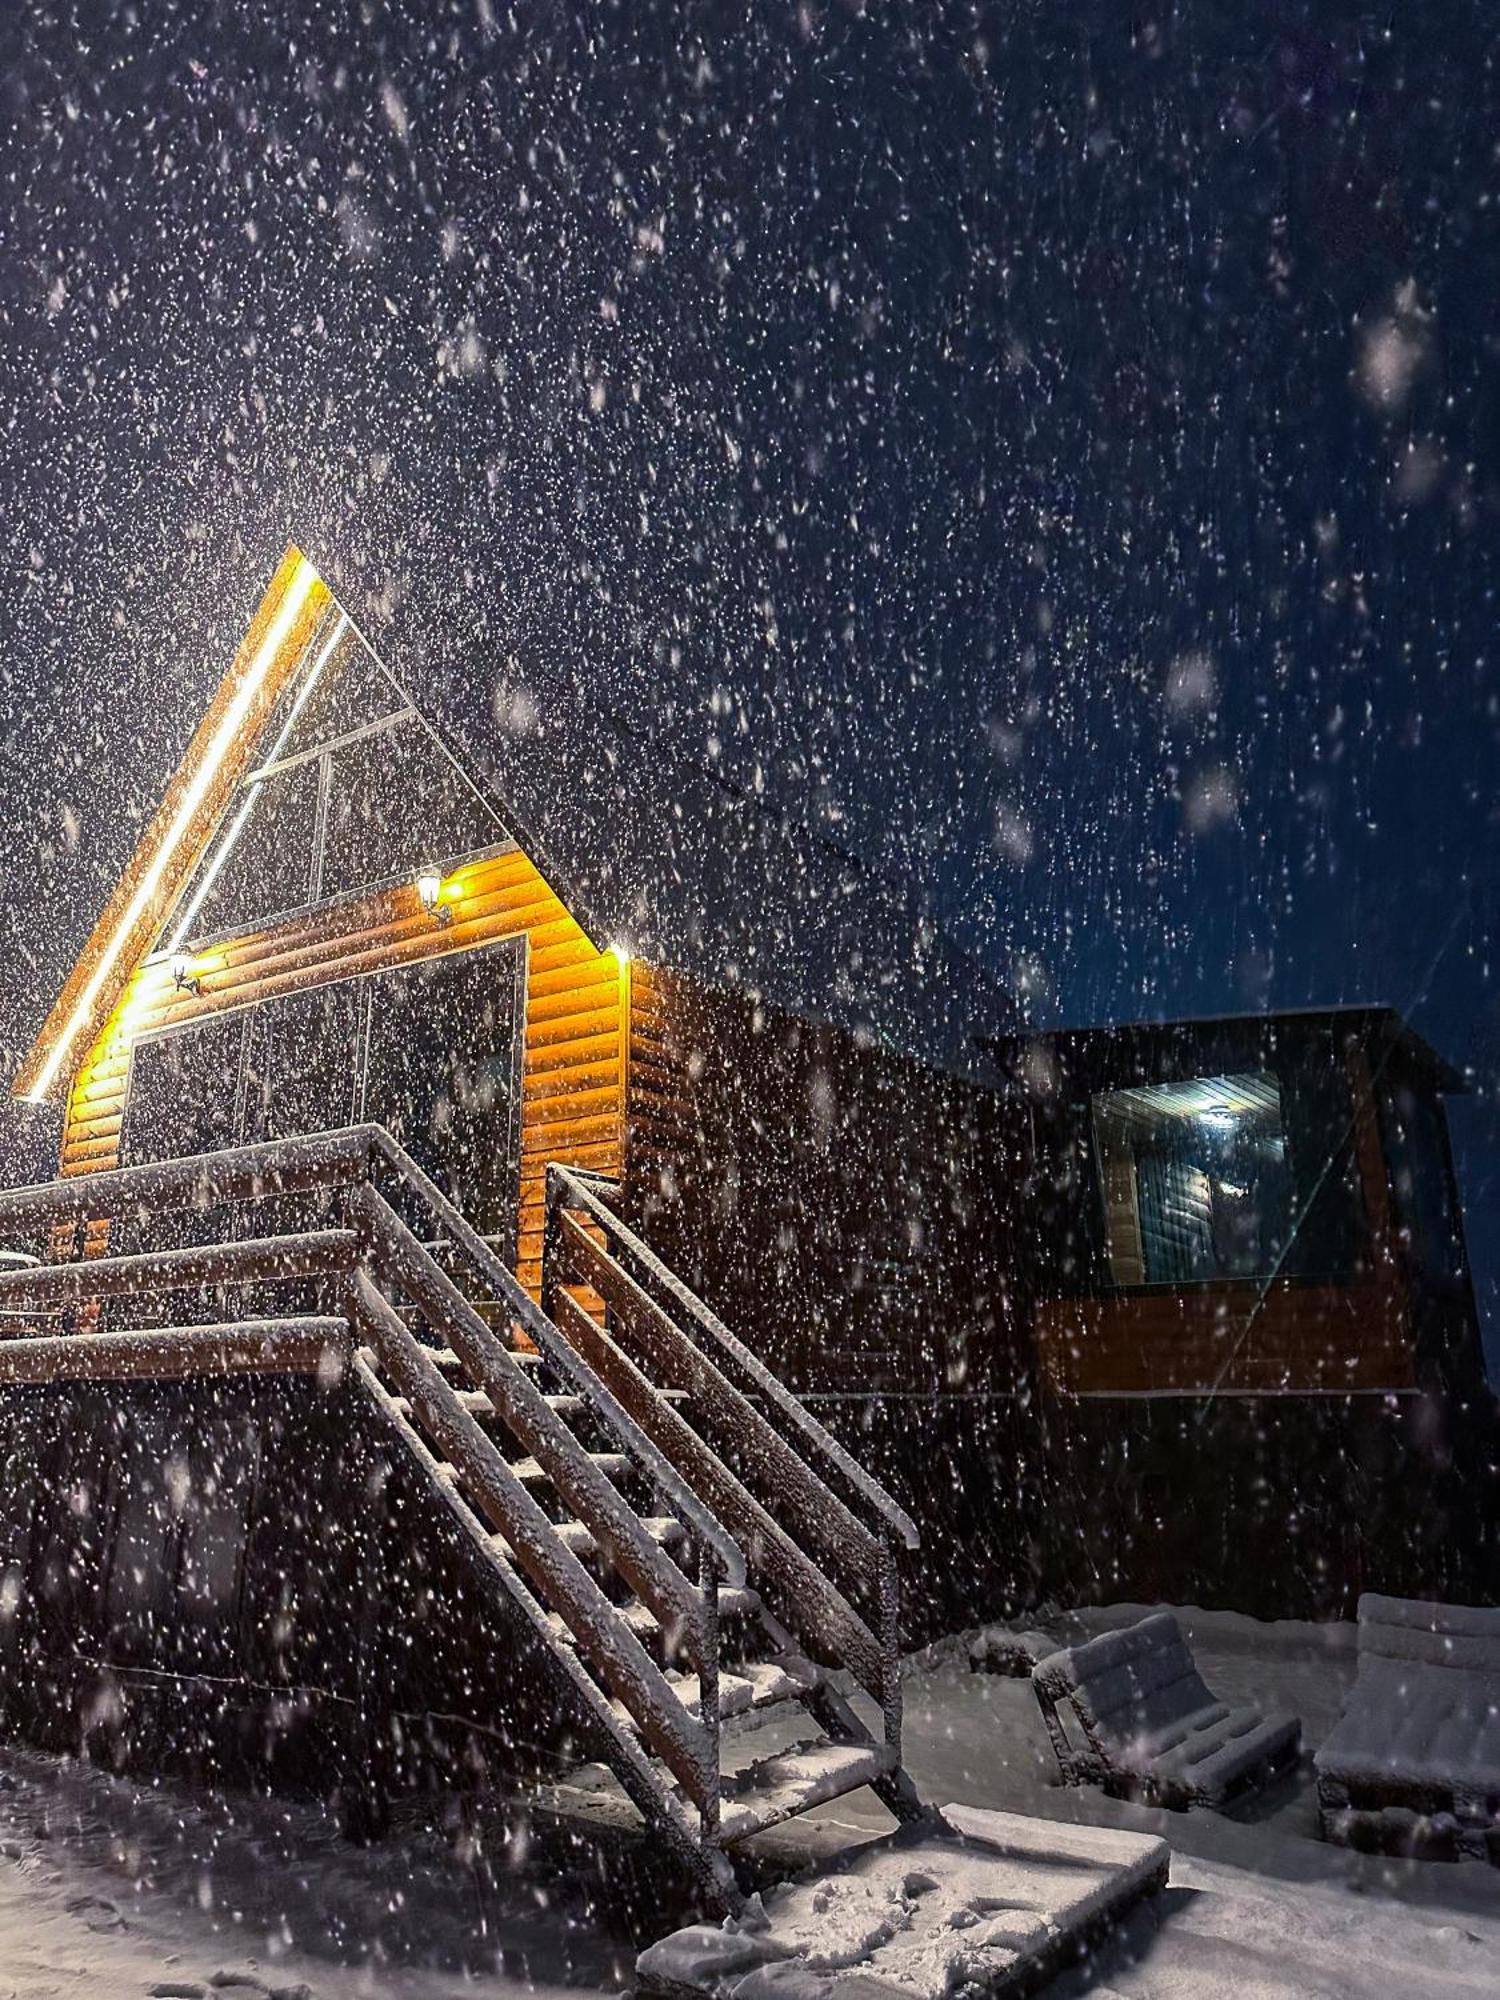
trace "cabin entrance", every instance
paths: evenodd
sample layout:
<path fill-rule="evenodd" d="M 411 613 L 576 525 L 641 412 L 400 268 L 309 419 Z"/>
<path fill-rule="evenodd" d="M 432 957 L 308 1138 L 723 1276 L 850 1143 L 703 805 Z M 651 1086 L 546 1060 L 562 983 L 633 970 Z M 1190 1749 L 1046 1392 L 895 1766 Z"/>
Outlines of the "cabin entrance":
<path fill-rule="evenodd" d="M 290 994 L 135 1043 L 121 1135 L 121 1164 L 132 1165 L 367 1122 L 384 1124 L 507 1261 L 515 1257 L 524 1015 L 524 941 L 518 940 Z"/>

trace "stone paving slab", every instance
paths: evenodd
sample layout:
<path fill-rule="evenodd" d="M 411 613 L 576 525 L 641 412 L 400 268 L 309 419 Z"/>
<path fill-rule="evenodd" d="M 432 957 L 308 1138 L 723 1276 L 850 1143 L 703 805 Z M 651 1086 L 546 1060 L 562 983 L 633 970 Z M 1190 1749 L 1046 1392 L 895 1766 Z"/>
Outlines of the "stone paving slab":
<path fill-rule="evenodd" d="M 1164 1839 L 1117 1829 L 1064 1824 L 955 1804 L 942 1808 L 941 1821 L 909 1828 L 851 1851 L 751 1900 L 745 1914 L 722 1925 L 693 1924 L 651 1945 L 637 1960 L 638 1991 L 670 2000 L 941 2000 L 957 1991 L 1005 1998 L 1030 1992 L 1168 1879 L 1169 1849 Z"/>

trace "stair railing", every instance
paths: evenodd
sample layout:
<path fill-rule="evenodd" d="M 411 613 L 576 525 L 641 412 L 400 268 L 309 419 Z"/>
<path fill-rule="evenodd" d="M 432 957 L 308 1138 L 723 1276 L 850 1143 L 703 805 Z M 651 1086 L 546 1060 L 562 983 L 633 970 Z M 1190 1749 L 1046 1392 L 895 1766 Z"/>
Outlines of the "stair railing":
<path fill-rule="evenodd" d="M 163 1374 L 345 1367 L 395 1427 L 554 1654 L 545 1605 L 558 1617 L 605 1686 L 563 1662 L 612 1747 L 611 1762 L 636 1801 L 679 1834 L 676 1808 L 609 1703 L 606 1687 L 697 1809 L 704 1837 L 711 1838 L 719 1813 L 718 1589 L 746 1580 L 741 1549 L 479 1236 L 383 1128 L 367 1126 L 0 1191 L 0 1240 L 43 1230 L 68 1259 L 0 1271 L 0 1310 L 36 1313 L 108 1299 L 317 1277 L 336 1287 L 341 1315 L 0 1340 L 0 1381 Z M 505 1345 L 381 1192 L 377 1179 L 391 1176 L 460 1253 L 532 1344 L 588 1399 L 610 1443 L 633 1462 L 684 1528 L 698 1553 L 696 1582 L 660 1547 Z M 685 1704 L 605 1592 L 571 1549 L 403 1319 L 392 1298 L 405 1300 L 448 1347 L 663 1630 L 699 1674 L 697 1713 Z M 339 1226 L 124 1254 L 82 1255 L 86 1228 L 329 1188 L 342 1191 Z M 407 1409 L 383 1387 L 382 1371 L 395 1382 Z"/>
<path fill-rule="evenodd" d="M 604 1198 L 609 1182 L 553 1162 L 548 1168 L 542 1306 L 670 1459 L 753 1554 L 756 1584 L 766 1583 L 780 1613 L 812 1650 L 831 1647 L 882 1706 L 886 1744 L 899 1759 L 901 1720 L 898 1541 L 907 1550 L 918 1545 L 916 1525 L 888 1492 L 866 1472 L 697 1295 L 661 1261 Z M 687 1390 L 699 1427 L 693 1428 L 654 1392 L 661 1386 Z M 571 1295 L 569 1284 L 592 1290 L 607 1308 L 605 1327 Z M 848 1581 L 875 1620 L 873 1632 L 839 1587 Z"/>

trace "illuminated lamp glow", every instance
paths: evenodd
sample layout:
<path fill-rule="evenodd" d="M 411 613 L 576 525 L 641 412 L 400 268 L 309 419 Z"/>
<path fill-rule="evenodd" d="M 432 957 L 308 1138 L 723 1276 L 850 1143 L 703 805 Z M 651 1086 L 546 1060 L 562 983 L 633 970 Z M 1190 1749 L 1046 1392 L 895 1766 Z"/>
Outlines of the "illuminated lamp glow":
<path fill-rule="evenodd" d="M 224 757 L 234 741 L 268 671 L 286 641 L 319 578 L 316 568 L 301 556 L 298 565 L 240 685 L 153 858 L 82 991 L 64 1030 L 57 1037 L 26 1101 L 40 1104 L 48 1095 L 68 1050 L 85 1025 L 127 939 L 149 906 L 168 865 L 205 797 Z"/>

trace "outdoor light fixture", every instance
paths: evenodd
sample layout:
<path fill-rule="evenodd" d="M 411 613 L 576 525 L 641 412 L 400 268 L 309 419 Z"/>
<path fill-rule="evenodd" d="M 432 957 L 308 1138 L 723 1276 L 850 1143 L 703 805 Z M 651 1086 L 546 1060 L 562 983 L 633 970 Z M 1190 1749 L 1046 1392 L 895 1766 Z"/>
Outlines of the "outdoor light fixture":
<path fill-rule="evenodd" d="M 416 878 L 416 887 L 423 909 L 441 925 L 451 923 L 452 909 L 442 901 L 443 880 L 439 870 L 433 865 L 422 867 Z"/>
<path fill-rule="evenodd" d="M 174 989 L 179 992 L 190 992 L 196 995 L 201 992 L 201 980 L 191 971 L 191 960 L 185 952 L 178 951 L 173 954 L 170 963 L 171 975 Z"/>

